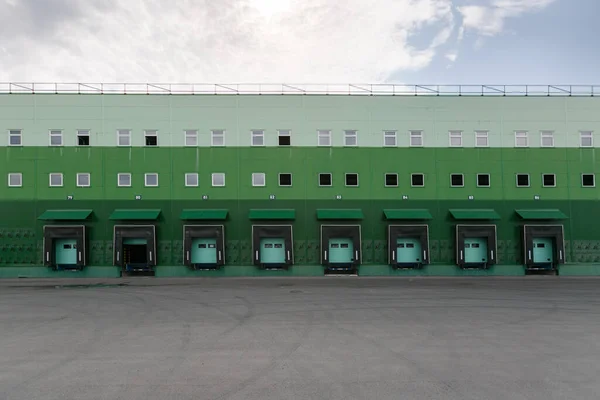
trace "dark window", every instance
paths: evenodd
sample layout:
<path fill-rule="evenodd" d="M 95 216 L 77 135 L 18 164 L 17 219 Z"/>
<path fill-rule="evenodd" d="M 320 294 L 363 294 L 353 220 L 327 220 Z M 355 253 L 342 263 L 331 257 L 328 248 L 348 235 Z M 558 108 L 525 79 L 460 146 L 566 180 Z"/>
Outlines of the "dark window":
<path fill-rule="evenodd" d="M 546 187 L 552 187 L 556 186 L 556 179 L 554 174 L 543 174 L 543 186 Z"/>
<path fill-rule="evenodd" d="M 358 186 L 358 174 L 353 173 L 349 173 L 345 175 L 345 182 L 346 186 Z"/>
<path fill-rule="evenodd" d="M 279 174 L 279 185 L 282 186 L 292 186 L 292 174 L 288 173 L 281 173 L 283 174 Z"/>
<path fill-rule="evenodd" d="M 199 248 L 206 248 L 206 244 L 199 244 Z"/>
<path fill-rule="evenodd" d="M 527 174 L 517 174 L 517 187 L 528 187 L 529 185 L 529 175 Z"/>
<path fill-rule="evenodd" d="M 393 187 L 398 186 L 398 175 L 394 173 L 389 173 L 385 174 L 385 186 L 391 186 Z"/>
<path fill-rule="evenodd" d="M 414 244 L 412 243 L 408 243 L 407 245 L 406 243 L 406 248 L 414 248 Z"/>
<path fill-rule="evenodd" d="M 319 176 L 319 185 L 322 186 L 332 186 L 332 175 L 328 173 L 320 173 Z"/>
<path fill-rule="evenodd" d="M 289 136 L 278 136 L 279 146 L 290 146 L 291 142 L 291 137 Z"/>
<path fill-rule="evenodd" d="M 595 185 L 595 175 L 593 174 L 582 174 L 582 186 L 585 187 L 594 187 Z"/>
<path fill-rule="evenodd" d="M 283 245 L 281 244 L 275 244 L 275 248 L 283 248 Z"/>
<path fill-rule="evenodd" d="M 89 146 L 90 144 L 90 138 L 89 136 L 79 135 L 78 138 L 78 146 Z"/>
<path fill-rule="evenodd" d="M 411 185 L 416 187 L 420 187 L 424 186 L 424 175 L 422 174 L 412 174 L 411 179 Z"/>
<path fill-rule="evenodd" d="M 145 138 L 145 142 L 146 146 L 157 146 L 157 136 L 146 136 Z"/>
<path fill-rule="evenodd" d="M 349 248 L 349 245 L 347 244 L 341 244 L 340 247 L 343 248 Z"/>
<path fill-rule="evenodd" d="M 265 248 L 273 248 L 273 244 L 265 244 Z"/>
<path fill-rule="evenodd" d="M 490 175 L 488 174 L 478 174 L 477 177 L 477 186 L 484 187 L 489 187 L 490 185 Z"/>
<path fill-rule="evenodd" d="M 475 248 L 479 248 L 479 244 L 477 243 L 475 243 L 470 247 Z"/>
<path fill-rule="evenodd" d="M 463 175 L 461 174 L 451 174 L 451 186 L 454 187 L 460 187 L 464 186 L 463 177 Z"/>

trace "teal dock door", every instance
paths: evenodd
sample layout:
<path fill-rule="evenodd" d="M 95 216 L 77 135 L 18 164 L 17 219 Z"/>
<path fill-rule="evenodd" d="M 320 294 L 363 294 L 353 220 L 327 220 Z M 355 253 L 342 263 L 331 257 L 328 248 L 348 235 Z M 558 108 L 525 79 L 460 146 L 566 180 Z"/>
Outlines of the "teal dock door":
<path fill-rule="evenodd" d="M 217 264 L 217 243 L 216 239 L 210 238 L 209 239 L 203 238 L 197 238 L 192 241 L 191 250 L 191 260 L 190 260 L 192 264 L 210 264 L 212 265 Z"/>
<path fill-rule="evenodd" d="M 262 238 L 260 241 L 260 264 L 285 264 L 286 260 L 285 249 L 285 240 L 282 238 Z"/>
<path fill-rule="evenodd" d="M 533 238 L 533 262 L 536 264 L 543 264 L 552 265 L 554 258 L 554 247 L 553 242 L 551 238 Z"/>
<path fill-rule="evenodd" d="M 354 260 L 354 249 L 352 240 L 347 238 L 330 238 L 329 241 L 329 263 L 334 264 L 351 264 Z"/>
<path fill-rule="evenodd" d="M 55 239 L 54 243 L 55 257 L 55 261 L 56 265 L 77 265 L 78 250 L 77 249 L 77 243 L 76 239 Z"/>
<path fill-rule="evenodd" d="M 487 240 L 484 238 L 465 238 L 464 243 L 464 247 L 465 255 L 464 259 L 466 264 L 479 264 L 488 262 L 488 251 Z"/>
<path fill-rule="evenodd" d="M 412 238 L 398 238 L 396 246 L 396 253 L 395 262 L 402 264 L 410 264 L 421 263 L 423 260 L 423 255 L 421 243 L 418 239 Z"/>

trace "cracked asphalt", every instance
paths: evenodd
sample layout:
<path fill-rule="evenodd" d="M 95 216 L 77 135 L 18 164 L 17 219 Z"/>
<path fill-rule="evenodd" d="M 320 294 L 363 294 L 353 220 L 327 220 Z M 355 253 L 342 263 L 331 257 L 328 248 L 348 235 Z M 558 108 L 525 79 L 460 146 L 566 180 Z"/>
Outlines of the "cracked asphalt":
<path fill-rule="evenodd" d="M 484 278 L 408 278 L 323 277 L 315 278 L 185 279 L 135 279 L 50 281 L 10 280 L 0 282 L 0 400 L 105 399 L 261 399 L 443 399 L 506 400 L 600 399 L 600 279 L 552 277 Z"/>

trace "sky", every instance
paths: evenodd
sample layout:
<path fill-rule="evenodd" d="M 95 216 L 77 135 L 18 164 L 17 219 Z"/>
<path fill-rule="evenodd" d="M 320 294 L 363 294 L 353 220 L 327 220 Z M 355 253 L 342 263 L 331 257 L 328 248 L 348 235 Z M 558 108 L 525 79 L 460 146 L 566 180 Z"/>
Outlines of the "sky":
<path fill-rule="evenodd" d="M 0 0 L 0 82 L 66 82 L 275 83 L 391 83 L 427 84 L 600 84 L 599 0 Z"/>

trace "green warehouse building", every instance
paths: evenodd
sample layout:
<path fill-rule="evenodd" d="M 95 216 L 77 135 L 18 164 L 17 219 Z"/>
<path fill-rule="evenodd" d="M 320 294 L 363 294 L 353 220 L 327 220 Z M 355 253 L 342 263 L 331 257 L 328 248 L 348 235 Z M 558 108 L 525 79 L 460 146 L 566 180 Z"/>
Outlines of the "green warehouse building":
<path fill-rule="evenodd" d="M 534 270 L 551 270 L 563 275 L 600 275 L 600 190 L 594 181 L 600 168 L 596 155 L 600 128 L 600 104 L 592 87 L 460 87 L 377 85 L 88 85 L 0 84 L 0 145 L 4 154 L 0 172 L 5 178 L 0 194 L 0 277 L 107 277 L 144 272 L 162 276 L 309 276 L 341 271 L 366 275 L 522 275 Z"/>

